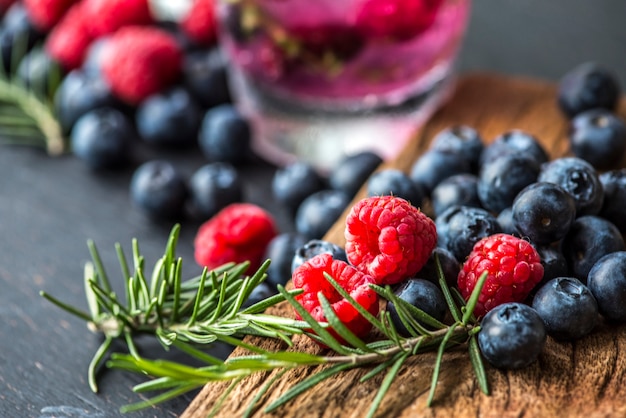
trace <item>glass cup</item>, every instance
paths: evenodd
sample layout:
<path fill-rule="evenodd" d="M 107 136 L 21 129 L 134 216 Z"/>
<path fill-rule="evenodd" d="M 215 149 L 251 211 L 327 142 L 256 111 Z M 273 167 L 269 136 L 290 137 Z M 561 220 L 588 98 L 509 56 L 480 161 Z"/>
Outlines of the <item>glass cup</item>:
<path fill-rule="evenodd" d="M 395 157 L 418 127 L 437 109 L 451 90 L 454 62 L 463 39 L 470 9 L 470 0 L 217 0 L 217 11 L 221 46 L 229 62 L 230 78 L 236 103 L 253 124 L 255 151 L 279 166 L 301 158 L 321 169 L 332 169 L 343 156 L 366 150 L 374 151 L 386 160 Z"/>

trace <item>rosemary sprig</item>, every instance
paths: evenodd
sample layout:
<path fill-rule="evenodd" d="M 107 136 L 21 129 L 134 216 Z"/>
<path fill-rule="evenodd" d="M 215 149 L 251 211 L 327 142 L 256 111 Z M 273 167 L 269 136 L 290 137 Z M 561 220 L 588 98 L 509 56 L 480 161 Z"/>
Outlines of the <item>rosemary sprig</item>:
<path fill-rule="evenodd" d="M 451 323 L 443 323 L 396 297 L 391 288 L 371 285 L 381 297 L 394 303 L 397 311 L 410 336 L 406 338 L 398 333 L 386 311 L 374 317 L 361 306 L 328 274 L 325 279 L 374 327 L 376 339 L 363 340 L 352 333 L 340 322 L 331 305 L 321 292 L 318 296 L 328 322 L 318 323 L 295 298 L 297 291 L 288 291 L 279 285 L 279 294 L 247 308 L 241 307 L 254 287 L 263 281 L 269 260 L 251 276 L 245 274 L 249 264 L 228 264 L 188 280 L 181 280 L 182 260 L 174 255 L 180 227 L 176 225 L 172 230 L 164 255 L 156 263 L 148 279 L 137 241 L 133 241 L 133 272 L 129 267 L 121 247 L 116 246 L 125 285 L 123 302 L 111 289 L 108 277 L 94 244 L 89 243 L 92 260 L 85 268 L 85 284 L 89 313 L 73 308 L 44 293 L 44 297 L 69 312 L 87 321 L 91 330 L 104 334 L 105 339 L 89 366 L 89 383 L 97 391 L 95 372 L 108 353 L 113 340 L 118 339 L 127 344 L 129 354 L 113 353 L 105 363 L 109 367 L 142 374 L 153 378 L 132 388 L 139 393 L 159 391 L 153 398 L 122 407 L 123 411 L 129 412 L 163 402 L 212 382 L 227 381 L 232 383 L 217 404 L 222 403 L 241 380 L 257 372 L 276 371 L 278 377 L 292 368 L 322 366 L 308 377 L 292 386 L 265 408 L 265 412 L 274 411 L 323 381 L 347 370 L 362 367 L 371 368 L 360 380 L 365 381 L 385 370 L 386 374 L 373 400 L 368 415 L 373 416 L 408 358 L 430 350 L 437 353 L 427 405 L 434 403 L 439 374 L 446 349 L 466 343 L 481 391 L 489 393 L 487 378 L 475 337 L 480 328 L 472 312 L 487 275 L 480 278 L 467 304 L 447 287 L 438 259 L 439 281 L 449 307 Z M 246 334 L 279 339 L 292 346 L 291 337 L 303 332 L 331 349 L 328 355 L 315 355 L 305 352 L 282 350 L 271 352 L 242 339 Z M 148 359 L 141 356 L 134 345 L 133 336 L 148 333 L 158 339 L 165 348 L 176 347 L 204 365 L 195 367 L 162 359 Z M 195 347 L 219 341 L 246 349 L 251 354 L 219 359 Z M 262 313 L 265 309 L 283 301 L 291 305 L 303 317 L 302 321 Z M 247 407 L 246 414 L 254 413 L 276 377 L 263 386 Z M 335 333 L 327 332 L 330 326 Z"/>

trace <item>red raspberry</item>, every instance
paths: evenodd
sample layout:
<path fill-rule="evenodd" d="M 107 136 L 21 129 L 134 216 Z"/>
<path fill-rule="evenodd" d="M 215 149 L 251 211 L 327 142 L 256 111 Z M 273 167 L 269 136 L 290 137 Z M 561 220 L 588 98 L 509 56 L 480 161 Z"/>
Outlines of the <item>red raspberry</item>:
<path fill-rule="evenodd" d="M 86 55 L 88 49 L 93 39 L 89 32 L 88 23 L 84 18 L 82 9 L 83 3 L 78 3 L 72 7 L 50 33 L 46 41 L 45 48 L 46 52 L 63 67 L 66 71 L 70 71 L 81 66 Z"/>
<path fill-rule="evenodd" d="M 522 302 L 542 278 L 544 271 L 539 254 L 529 242 L 511 235 L 502 233 L 485 237 L 476 243 L 458 275 L 458 287 L 463 297 L 467 300 L 471 294 L 481 274 L 486 271 L 488 275 L 474 311 L 476 316 L 481 317 L 496 306 L 509 302 Z"/>
<path fill-rule="evenodd" d="M 194 241 L 196 262 L 200 265 L 212 269 L 229 262 L 240 262 L 249 261 L 252 269 L 258 268 L 262 262 L 262 258 L 268 244 L 277 234 L 277 229 L 271 215 L 256 205 L 247 203 L 235 203 L 224 208 L 200 227 Z"/>
<path fill-rule="evenodd" d="M 296 298 L 317 322 L 325 322 L 326 319 L 318 297 L 320 292 L 327 298 L 341 322 L 357 336 L 363 337 L 368 334 L 372 326 L 349 302 L 340 295 L 324 276 L 327 272 L 340 286 L 348 292 L 353 299 L 374 316 L 378 315 L 379 306 L 377 293 L 368 286 L 374 283 L 373 278 L 341 260 L 334 260 L 331 254 L 320 254 L 310 259 L 294 270 L 292 277 L 293 288 L 304 290 Z M 332 329 L 333 336 L 338 336 Z M 296 312 L 297 320 L 301 318 Z"/>
<path fill-rule="evenodd" d="M 365 35 L 370 37 L 381 38 L 391 37 L 400 40 L 408 40 L 415 37 L 432 25 L 443 0 L 363 0 L 356 16 L 356 27 Z"/>
<path fill-rule="evenodd" d="M 96 38 L 112 33 L 125 26 L 138 25 L 149 25 L 155 22 L 151 12 L 148 0 L 83 0 L 83 8 L 86 18 L 89 23 L 89 30 L 93 37 Z"/>
<path fill-rule="evenodd" d="M 215 11 L 214 0 L 195 0 L 190 10 L 181 22 L 180 27 L 187 37 L 197 44 L 204 46 L 211 46 L 215 44 L 217 37 L 217 25 Z"/>
<path fill-rule="evenodd" d="M 24 0 L 24 5 L 31 21 L 35 27 L 42 31 L 47 32 L 60 22 L 63 17 L 73 4 L 78 2 L 78 0 Z"/>
<path fill-rule="evenodd" d="M 345 249 L 349 261 L 361 271 L 372 276 L 377 284 L 395 284 L 415 274 L 424 266 L 436 244 L 437 236 L 434 222 L 406 200 L 393 196 L 368 197 L 356 203 L 347 216 L 345 233 L 346 243 Z"/>
<path fill-rule="evenodd" d="M 162 90 L 176 81 L 180 74 L 183 58 L 183 54 L 179 45 L 174 37 L 166 31 L 152 27 L 130 26 L 120 29 L 111 36 L 103 53 L 103 73 L 113 92 L 121 99 L 131 104 L 137 104 L 147 97 Z"/>

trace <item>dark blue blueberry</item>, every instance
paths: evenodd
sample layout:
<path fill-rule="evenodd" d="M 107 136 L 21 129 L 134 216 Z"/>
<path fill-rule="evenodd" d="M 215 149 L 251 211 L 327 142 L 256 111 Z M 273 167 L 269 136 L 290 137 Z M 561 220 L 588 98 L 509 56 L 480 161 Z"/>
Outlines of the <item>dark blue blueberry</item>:
<path fill-rule="evenodd" d="M 28 51 L 43 39 L 44 35 L 41 31 L 37 30 L 30 20 L 27 10 L 22 2 L 16 2 L 7 10 L 0 23 L 0 56 L 2 63 L 0 70 L 6 73 L 11 73 L 18 63 Z"/>
<path fill-rule="evenodd" d="M 37 92 L 47 98 L 53 98 L 57 88 L 60 84 L 63 77 L 63 70 L 58 63 L 49 56 L 43 48 L 35 47 L 26 54 L 20 62 L 17 71 L 17 76 L 24 85 L 30 87 L 33 91 Z"/>
<path fill-rule="evenodd" d="M 446 151 L 463 154 L 469 162 L 472 174 L 478 171 L 480 156 L 484 148 L 484 141 L 476 129 L 466 125 L 459 125 L 447 128 L 438 133 L 433 139 L 430 147 L 435 150 Z"/>
<path fill-rule="evenodd" d="M 242 310 L 264 300 L 276 294 L 276 290 L 270 284 L 266 282 L 262 282 L 255 287 L 251 292 L 247 299 L 242 305 Z"/>
<path fill-rule="evenodd" d="M 597 172 L 588 162 L 576 157 L 565 157 L 556 159 L 542 165 L 537 181 L 554 183 L 560 186 L 574 198 L 576 206 L 576 212 L 577 216 L 586 215 L 595 215 L 601 210 L 604 195 L 602 186 Z"/>
<path fill-rule="evenodd" d="M 135 118 L 138 134 L 142 140 L 151 145 L 169 147 L 187 147 L 197 143 L 198 132 L 202 117 L 202 112 L 200 107 L 185 88 L 175 87 L 146 98 L 138 107 Z"/>
<path fill-rule="evenodd" d="M 310 239 L 321 239 L 343 212 L 350 202 L 350 198 L 346 193 L 336 190 L 322 190 L 307 197 L 300 205 L 297 210 L 295 217 L 295 227 L 298 232 L 306 236 Z"/>
<path fill-rule="evenodd" d="M 481 329 L 477 336 L 481 352 L 487 361 L 493 366 L 500 369 L 518 369 L 528 366 L 537 360 L 543 349 L 546 339 L 546 330 L 543 321 L 537 312 L 530 306 L 518 303 L 506 303 L 496 307 L 487 313 L 481 323 Z"/>
<path fill-rule="evenodd" d="M 187 186 L 183 177 L 176 167 L 170 162 L 163 160 L 155 160 L 143 164 L 136 169 L 131 179 L 130 186 L 131 201 L 149 217 L 156 220 L 161 219 L 168 220 L 178 218 L 183 212 L 188 193 Z"/>
<path fill-rule="evenodd" d="M 588 280 L 588 287 L 596 299 L 601 314 L 610 321 L 622 322 L 626 321 L 626 252 L 622 251 L 618 251 L 607 255 L 597 261 L 589 273 Z"/>
<path fill-rule="evenodd" d="M 106 46 L 110 39 L 108 36 L 103 36 L 93 41 L 90 45 L 86 52 L 86 54 L 81 67 L 81 70 L 86 73 L 93 74 L 93 76 L 100 76 L 103 62 L 105 58 L 105 54 Z"/>
<path fill-rule="evenodd" d="M 367 182 L 367 196 L 378 196 L 391 195 L 402 198 L 408 201 L 415 207 L 421 207 L 424 197 L 423 193 L 419 187 L 402 171 L 395 169 L 383 169 L 372 174 Z"/>
<path fill-rule="evenodd" d="M 598 215 L 610 221 L 616 225 L 622 234 L 626 233 L 626 217 L 624 211 L 626 207 L 626 169 L 622 169 L 609 171 L 601 174 L 599 177 L 604 193 L 604 198 L 602 207 Z"/>
<path fill-rule="evenodd" d="M 502 210 L 498 214 L 496 218 L 501 230 L 501 232 L 506 233 L 511 235 L 520 236 L 519 232 L 516 228 L 513 219 L 513 211 L 512 207 L 508 207 Z"/>
<path fill-rule="evenodd" d="M 447 304 L 442 292 L 437 285 L 428 280 L 411 278 L 403 282 L 394 292 L 397 297 L 402 300 L 417 308 L 439 321 L 443 321 L 447 312 Z M 390 316 L 391 320 L 398 332 L 405 337 L 409 337 L 412 335 L 402 321 L 394 303 L 388 300 L 386 309 Z"/>
<path fill-rule="evenodd" d="M 186 54 L 183 65 L 182 74 L 182 81 L 200 105 L 207 109 L 231 102 L 231 96 L 228 83 L 226 64 L 222 55 L 218 49 L 213 49 L 209 50 L 203 50 Z"/>
<path fill-rule="evenodd" d="M 453 206 L 446 211 L 435 220 L 439 245 L 449 250 L 458 261 L 463 262 L 471 251 L 476 242 L 485 237 L 501 232 L 500 227 L 495 217 L 489 212 L 481 208 L 477 208 L 464 206 Z"/>
<path fill-rule="evenodd" d="M 571 130 L 569 138 L 571 149 L 574 155 L 587 161 L 598 170 L 605 170 L 615 168 L 619 165 L 623 158 L 626 150 L 626 125 L 622 119 L 610 111 L 602 109 L 593 109 L 578 114 L 571 120 Z"/>
<path fill-rule="evenodd" d="M 329 176 L 329 183 L 331 188 L 343 192 L 350 197 L 354 196 L 367 180 L 372 173 L 378 168 L 383 161 L 379 155 L 370 151 L 365 151 L 360 153 L 348 156 L 342 159 L 332 171 Z"/>
<path fill-rule="evenodd" d="M 410 177 L 413 182 L 422 188 L 429 197 L 434 188 L 442 181 L 447 178 L 457 174 L 468 173 L 471 171 L 470 162 L 465 155 L 458 152 L 431 149 L 420 156 L 411 167 Z"/>
<path fill-rule="evenodd" d="M 208 110 L 204 116 L 199 133 L 199 144 L 204 155 L 209 161 L 214 162 L 220 161 L 235 164 L 240 164 L 250 156 L 251 128 L 249 122 L 235 107 L 229 104 L 224 104 Z"/>
<path fill-rule="evenodd" d="M 438 258 L 441 267 L 441 271 L 443 274 L 447 284 L 450 286 L 456 286 L 457 282 L 458 274 L 460 270 L 460 264 L 453 254 L 447 249 L 440 247 L 436 247 L 432 252 L 424 267 L 418 272 L 417 277 L 439 284 L 439 273 L 436 262 L 436 258 Z"/>
<path fill-rule="evenodd" d="M 109 85 L 100 75 L 91 73 L 85 73 L 79 70 L 74 70 L 67 75 L 61 83 L 55 94 L 54 101 L 56 114 L 59 122 L 64 132 L 69 133 L 78 119 L 83 115 L 95 109 L 106 107 L 120 108 L 121 105 L 112 92 Z"/>
<path fill-rule="evenodd" d="M 71 133 L 70 142 L 72 152 L 90 168 L 96 170 L 120 167 L 129 161 L 132 144 L 135 137 L 132 122 L 122 113 L 115 109 L 106 107 L 91 111 L 80 117 Z"/>
<path fill-rule="evenodd" d="M 269 284 L 275 288 L 279 284 L 284 286 L 291 279 L 292 273 L 292 264 L 297 251 L 307 243 L 307 238 L 297 233 L 289 232 L 280 234 L 273 238 L 268 245 L 265 252 L 264 259 L 270 259 L 271 263 L 267 271 L 267 278 L 265 282 Z"/>
<path fill-rule="evenodd" d="M 332 255 L 333 259 L 340 260 L 347 262 L 347 257 L 345 249 L 333 243 L 324 240 L 314 239 L 307 242 L 296 250 L 291 265 L 291 272 L 292 272 L 308 260 L 319 254 L 328 254 Z"/>
<path fill-rule="evenodd" d="M 478 178 L 477 190 L 479 198 L 483 207 L 492 212 L 497 213 L 506 208 L 512 206 L 514 200 L 518 193 L 527 186 L 536 181 L 538 175 L 540 171 L 540 165 L 533 159 L 522 153 L 510 153 L 485 163 L 481 168 Z"/>
<path fill-rule="evenodd" d="M 480 157 L 480 164 L 483 165 L 505 154 L 525 154 L 538 163 L 541 164 L 549 160 L 547 153 L 539 142 L 536 137 L 522 130 L 515 129 L 506 132 L 496 137 L 489 145 L 485 147 Z"/>
<path fill-rule="evenodd" d="M 566 277 L 559 277 L 549 281 L 538 290 L 533 299 L 532 305 L 544 322 L 547 334 L 558 340 L 577 340 L 590 333 L 598 323 L 598 305 L 595 298 L 588 288 L 576 278 Z"/>
<path fill-rule="evenodd" d="M 620 93 L 620 87 L 617 79 L 615 75 L 597 63 L 591 62 L 586 62 L 577 66 L 565 74 L 559 82 L 558 97 L 558 104 L 562 111 L 570 118 L 584 111 L 596 108 L 603 108 L 609 110 L 615 110 Z"/>
<path fill-rule="evenodd" d="M 573 222 L 569 232 L 566 235 L 562 242 L 562 251 L 567 261 L 570 275 L 575 277 L 584 283 L 587 283 L 587 276 L 593 265 L 601 258 L 610 253 L 618 251 L 622 251 L 626 249 L 623 238 L 616 226 L 610 222 L 602 218 L 591 215 L 586 215 L 578 218 Z"/>
<path fill-rule="evenodd" d="M 435 216 L 438 216 L 450 207 L 457 205 L 463 206 L 482 207 L 477 190 L 478 179 L 475 175 L 468 173 L 464 173 L 451 176 L 443 180 L 432 190 L 431 197 L 431 203 Z"/>
<path fill-rule="evenodd" d="M 514 200 L 512 208 L 512 214 L 514 225 L 521 235 L 530 239 L 533 244 L 547 244 L 561 240 L 569 230 L 576 215 L 575 200 L 563 188 L 556 184 L 544 182 L 536 182 L 523 189 Z"/>
<path fill-rule="evenodd" d="M 190 198 L 193 211 L 196 218 L 201 219 L 208 219 L 225 207 L 230 204 L 242 201 L 243 195 L 243 182 L 237 170 L 229 163 L 209 163 L 199 168 L 192 176 L 189 182 Z"/>
<path fill-rule="evenodd" d="M 273 176 L 272 185 L 272 192 L 275 199 L 288 209 L 290 214 L 295 214 L 298 207 L 306 197 L 325 188 L 325 182 L 320 173 L 309 163 L 302 161 L 298 161 L 277 170 Z"/>
<path fill-rule="evenodd" d="M 540 257 L 541 263 L 544 268 L 544 274 L 542 280 L 536 287 L 536 289 L 540 286 L 557 277 L 564 277 L 568 275 L 568 268 L 567 261 L 558 245 L 541 245 L 535 247 Z"/>

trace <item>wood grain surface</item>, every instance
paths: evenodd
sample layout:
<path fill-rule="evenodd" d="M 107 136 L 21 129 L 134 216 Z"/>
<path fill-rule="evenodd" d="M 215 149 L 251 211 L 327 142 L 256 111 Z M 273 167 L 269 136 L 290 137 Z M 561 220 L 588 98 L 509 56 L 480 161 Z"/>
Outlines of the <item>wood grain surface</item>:
<path fill-rule="evenodd" d="M 602 324 L 592 335 L 573 343 L 561 343 L 548 338 L 545 350 L 535 364 L 523 370 L 506 372 L 487 367 L 487 373 L 492 393 L 488 396 L 480 393 L 466 351 L 460 348 L 445 354 L 437 389 L 435 404 L 428 409 L 426 403 L 435 356 L 431 353 L 412 357 L 403 367 L 378 411 L 381 417 L 626 417 L 626 327 Z M 475 127 L 487 142 L 499 134 L 511 129 L 522 129 L 536 136 L 553 158 L 568 153 L 567 136 L 568 124 L 556 106 L 555 85 L 528 79 L 512 79 L 489 74 L 471 74 L 459 80 L 454 96 L 415 136 L 397 159 L 382 165 L 408 171 L 415 160 L 428 146 L 433 136 L 443 128 L 456 124 L 465 124 Z M 364 417 L 382 381 L 383 374 L 362 384 L 357 381 L 369 369 L 356 369 L 327 380 L 270 415 L 277 417 Z M 243 381 L 226 399 L 217 416 L 225 417 L 242 416 L 252 397 L 275 373 L 261 373 Z M 205 418 L 228 387 L 228 383 L 208 384 L 184 412 L 183 418 Z M 294 369 L 283 375 L 263 398 L 255 416 L 263 416 L 263 408 L 288 388 L 318 369 Z M 320 349 L 306 337 L 295 338 L 295 349 L 321 354 Z M 328 233 L 326 239 L 344 245 L 342 217 Z M 250 338 L 253 343 L 268 349 L 286 349 L 280 342 Z M 273 314 L 292 316 L 289 306 L 281 305 L 271 310 Z M 622 101 L 619 113 L 626 117 L 626 102 Z M 242 355 L 242 351 L 238 349 L 232 355 Z M 363 189 L 355 199 L 363 197 Z"/>

